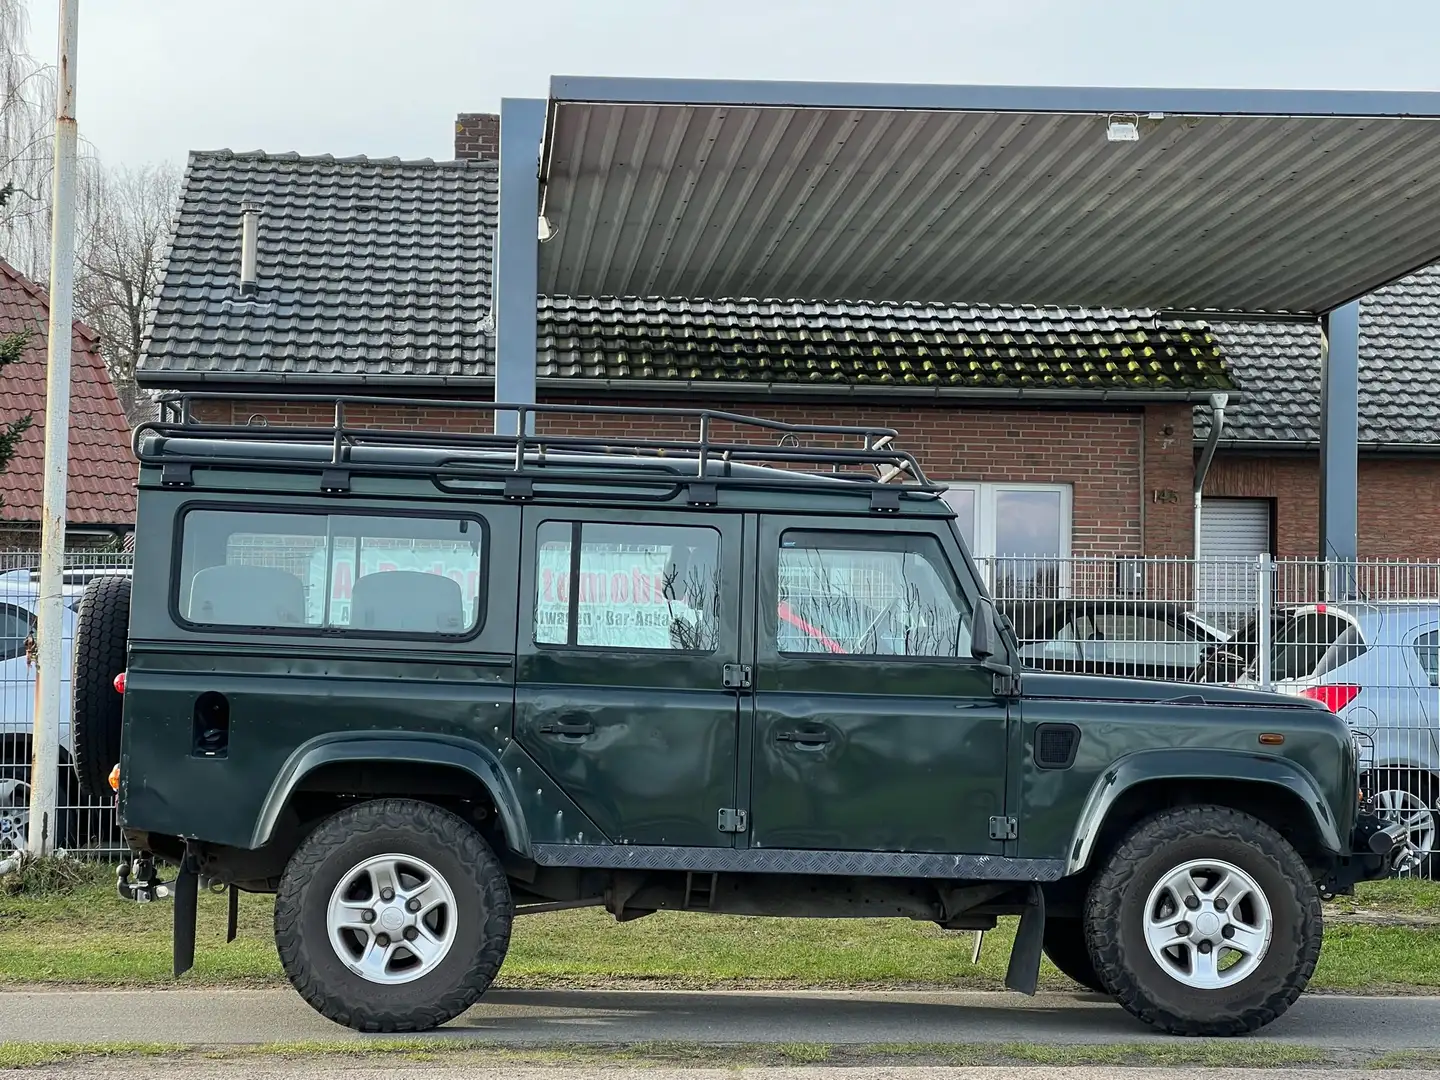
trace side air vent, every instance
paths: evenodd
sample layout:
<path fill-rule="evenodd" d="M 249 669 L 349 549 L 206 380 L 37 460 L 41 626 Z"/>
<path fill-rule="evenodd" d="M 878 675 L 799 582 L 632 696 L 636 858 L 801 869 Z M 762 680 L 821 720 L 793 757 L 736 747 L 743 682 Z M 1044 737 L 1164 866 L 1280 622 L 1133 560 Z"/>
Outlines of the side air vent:
<path fill-rule="evenodd" d="M 1038 767 L 1044 769 L 1065 769 L 1070 767 L 1074 762 L 1080 739 L 1080 731 L 1076 726 L 1068 724 L 1042 724 L 1035 729 L 1035 762 Z"/>

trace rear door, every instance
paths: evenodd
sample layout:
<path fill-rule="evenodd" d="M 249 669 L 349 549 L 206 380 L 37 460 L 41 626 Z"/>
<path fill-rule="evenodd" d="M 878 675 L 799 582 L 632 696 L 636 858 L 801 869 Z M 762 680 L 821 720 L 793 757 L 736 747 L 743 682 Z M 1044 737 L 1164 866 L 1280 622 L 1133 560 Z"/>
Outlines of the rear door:
<path fill-rule="evenodd" d="M 524 517 L 527 555 L 521 581 L 515 739 L 614 843 L 713 847 L 733 845 L 734 833 L 718 831 L 718 811 L 735 807 L 739 696 L 724 683 L 739 659 L 741 518 L 682 512 L 528 507 Z"/>

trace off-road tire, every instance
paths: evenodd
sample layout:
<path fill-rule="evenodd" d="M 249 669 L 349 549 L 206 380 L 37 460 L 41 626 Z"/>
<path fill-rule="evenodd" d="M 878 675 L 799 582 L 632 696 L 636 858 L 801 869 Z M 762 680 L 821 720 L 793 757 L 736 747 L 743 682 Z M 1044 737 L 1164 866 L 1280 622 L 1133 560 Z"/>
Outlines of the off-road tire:
<path fill-rule="evenodd" d="M 114 686 L 114 678 L 125 669 L 131 601 L 131 580 L 122 576 L 104 576 L 93 579 L 84 590 L 77 615 L 73 651 L 71 735 L 76 776 L 83 794 L 96 802 L 112 797 L 108 776 L 120 759 L 123 709 L 123 699 Z"/>
<path fill-rule="evenodd" d="M 1046 922 L 1043 940 L 1043 949 L 1046 956 L 1061 973 L 1088 990 L 1103 994 L 1108 994 L 1096 971 L 1087 941 L 1083 918 L 1049 918 Z"/>
<path fill-rule="evenodd" d="M 294 988 L 316 1011 L 335 1022 L 360 1031 L 394 1033 L 428 1031 L 456 1017 L 476 1003 L 500 970 L 508 949 L 514 909 L 508 882 L 500 862 L 480 834 L 458 816 L 427 803 L 400 798 L 361 803 L 324 820 L 301 844 L 284 870 L 275 902 L 275 939 L 280 960 Z M 363 979 L 343 964 L 329 941 L 325 915 L 330 896 L 343 875 L 367 858 L 384 853 L 409 854 L 435 867 L 455 893 L 458 925 L 453 946 L 436 968 L 412 983 L 381 985 Z"/>
<path fill-rule="evenodd" d="M 1322 945 L 1322 917 L 1319 891 L 1297 851 L 1267 823 L 1228 807 L 1199 805 L 1165 810 L 1137 824 L 1110 855 L 1088 891 L 1085 908 L 1086 939 L 1100 980 L 1123 1007 L 1140 1019 L 1174 1035 L 1216 1037 L 1251 1033 L 1281 1016 L 1303 992 L 1314 971 Z M 1272 910 L 1273 930 L 1267 953 L 1254 972 L 1232 987 L 1206 991 L 1185 986 L 1161 969 L 1149 952 L 1143 930 L 1144 907 L 1154 886 L 1163 876 L 1189 860 L 1219 858 L 1249 873 L 1264 894 Z"/>

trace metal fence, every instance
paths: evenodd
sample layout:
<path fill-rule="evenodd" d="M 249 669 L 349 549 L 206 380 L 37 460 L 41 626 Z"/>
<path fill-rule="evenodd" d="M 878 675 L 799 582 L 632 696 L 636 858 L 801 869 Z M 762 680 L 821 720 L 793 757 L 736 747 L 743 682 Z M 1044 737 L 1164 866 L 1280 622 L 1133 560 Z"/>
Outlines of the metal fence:
<path fill-rule="evenodd" d="M 1062 560 L 985 559 L 980 566 L 1019 637 L 1024 665 L 1039 669 L 1253 687 L 1314 699 L 1345 718 L 1359 743 L 1369 791 L 1382 811 L 1406 823 L 1412 851 L 1408 871 L 1440 870 L 1440 854 L 1427 858 L 1440 841 L 1440 563 L 1382 562 L 1337 563 L 1269 559 L 1147 559 L 1123 557 L 1080 557 Z"/>
<path fill-rule="evenodd" d="M 1000 607 L 1015 627 L 1026 667 L 1261 688 L 1319 700 L 1345 718 L 1365 749 L 1368 782 L 1382 809 L 1405 821 L 1418 858 L 1440 847 L 1440 563 L 1372 562 L 1345 564 L 1273 559 L 1174 559 L 1084 556 L 1067 559 L 988 559 L 979 563 Z M 35 554 L 0 553 L 0 853 L 12 843 L 28 805 L 29 737 L 34 715 L 35 679 L 25 648 L 36 605 Z M 119 846 L 111 807 L 86 803 L 62 766 L 65 841 L 72 850 L 109 851 Z M 72 745 L 68 722 L 69 672 L 76 606 L 86 578 L 97 571 L 126 568 L 130 555 L 80 552 L 70 556 L 65 623 L 66 715 L 60 743 L 67 759 Z"/>

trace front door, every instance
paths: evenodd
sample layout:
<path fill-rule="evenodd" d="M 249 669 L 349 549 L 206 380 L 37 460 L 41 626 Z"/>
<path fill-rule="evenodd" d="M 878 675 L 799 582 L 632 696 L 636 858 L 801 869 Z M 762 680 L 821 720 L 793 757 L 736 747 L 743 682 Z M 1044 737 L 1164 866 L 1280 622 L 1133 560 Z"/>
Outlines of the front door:
<path fill-rule="evenodd" d="M 516 710 L 516 741 L 614 843 L 676 846 L 731 846 L 735 834 L 717 829 L 719 810 L 734 807 L 739 696 L 724 685 L 725 670 L 739 660 L 740 518 L 655 511 L 555 510 L 528 506 L 523 524 L 530 543 L 521 583 Z"/>
<path fill-rule="evenodd" d="M 994 677 L 970 657 L 970 625 L 977 592 L 957 547 L 924 532 L 905 533 L 903 521 L 862 529 L 838 526 L 831 520 L 764 519 L 759 531 L 751 817 L 752 847 L 810 850 L 1003 854 L 1003 842 L 990 840 L 991 818 L 1004 815 L 1008 707 L 995 693 Z"/>

